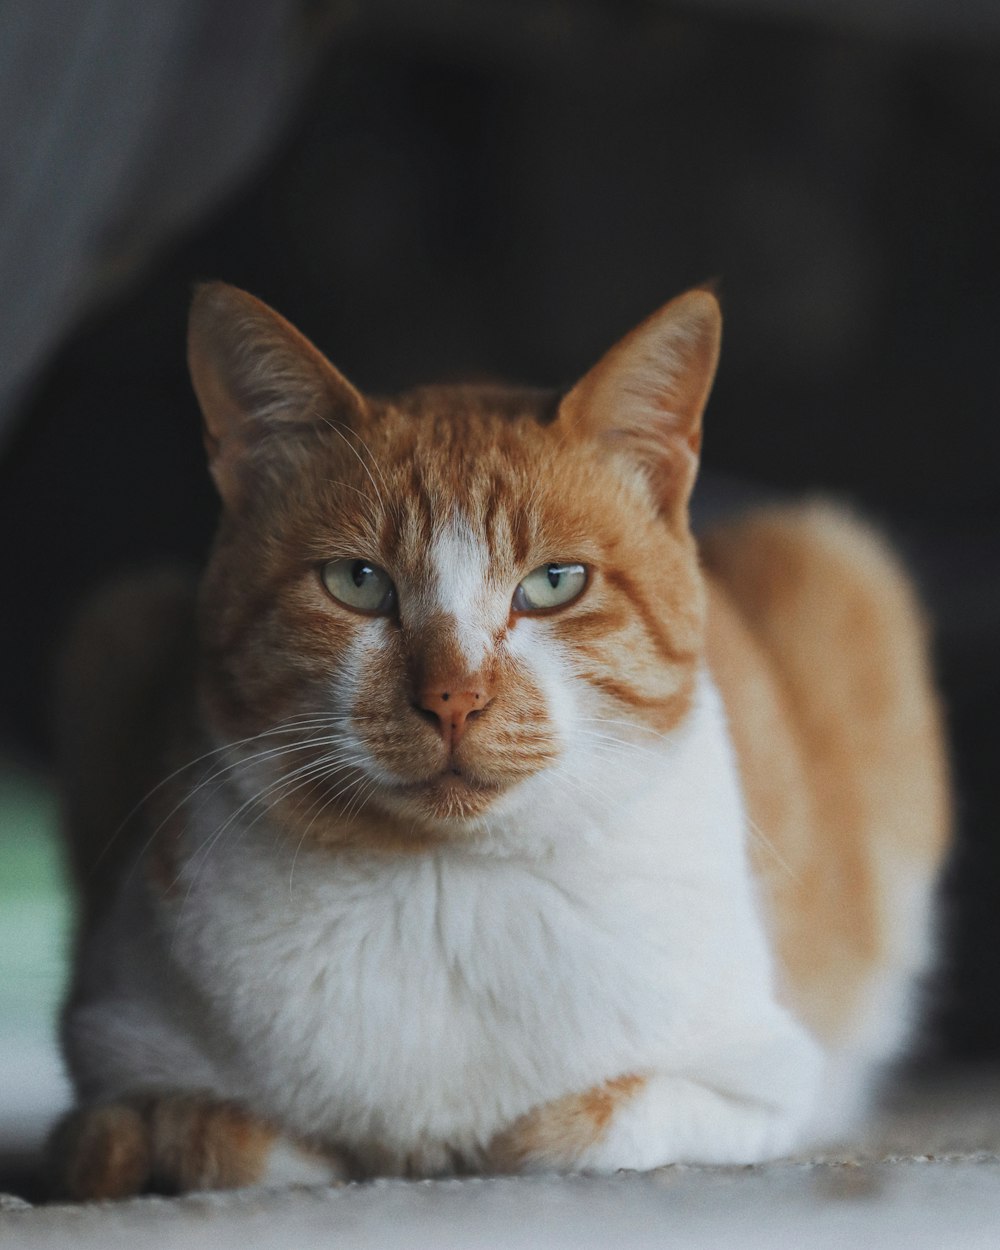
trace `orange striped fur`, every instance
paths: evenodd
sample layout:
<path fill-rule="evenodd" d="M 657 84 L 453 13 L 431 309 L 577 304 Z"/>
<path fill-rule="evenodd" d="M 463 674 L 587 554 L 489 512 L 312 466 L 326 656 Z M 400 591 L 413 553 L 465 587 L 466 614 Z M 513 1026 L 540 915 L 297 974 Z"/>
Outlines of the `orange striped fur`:
<path fill-rule="evenodd" d="M 162 1193 L 247 1186 L 260 1180 L 277 1131 L 252 1117 L 235 1104 L 221 1103 L 192 1094 L 142 1098 L 78 1111 L 61 1124 L 52 1150 L 61 1165 L 56 1180 L 57 1193 L 72 1199 L 103 1199 L 123 1197 L 150 1188 Z"/>

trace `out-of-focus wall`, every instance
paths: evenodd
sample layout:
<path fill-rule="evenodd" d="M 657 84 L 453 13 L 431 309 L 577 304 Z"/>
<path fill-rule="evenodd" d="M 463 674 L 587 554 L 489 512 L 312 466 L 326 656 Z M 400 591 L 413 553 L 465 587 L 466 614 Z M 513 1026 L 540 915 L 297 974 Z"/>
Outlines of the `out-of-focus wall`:
<path fill-rule="evenodd" d="M 0 332 L 0 444 L 15 423 L 25 390 L 80 317 L 134 282 L 161 243 L 215 204 L 258 164 L 280 131 L 315 54 L 299 0 L 255 0 L 249 7 L 234 0 L 160 0 L 146 5 L 127 0 L 34 0 L 0 8 Z"/>

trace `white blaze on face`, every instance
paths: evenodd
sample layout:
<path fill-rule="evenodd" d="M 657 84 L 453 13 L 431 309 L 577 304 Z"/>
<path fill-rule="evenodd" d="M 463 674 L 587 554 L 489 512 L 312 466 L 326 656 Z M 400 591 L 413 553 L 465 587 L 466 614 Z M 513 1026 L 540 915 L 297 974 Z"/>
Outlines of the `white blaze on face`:
<path fill-rule="evenodd" d="M 460 517 L 449 521 L 435 536 L 430 553 L 430 564 L 435 578 L 431 596 L 434 607 L 454 620 L 456 640 L 470 672 L 475 672 L 482 666 L 491 644 L 493 630 L 506 619 L 509 607 L 491 575 L 489 551 L 484 540 L 476 535 L 465 520 Z"/>

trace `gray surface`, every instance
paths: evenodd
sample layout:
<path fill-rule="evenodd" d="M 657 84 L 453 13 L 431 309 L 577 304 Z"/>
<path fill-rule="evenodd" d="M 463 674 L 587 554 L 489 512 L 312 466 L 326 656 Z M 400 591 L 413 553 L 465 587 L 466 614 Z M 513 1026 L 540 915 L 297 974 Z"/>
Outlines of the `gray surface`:
<path fill-rule="evenodd" d="M 913 1160 L 864 1164 L 779 1164 L 749 1169 L 668 1168 L 652 1174 L 596 1178 L 534 1178 L 411 1183 L 391 1182 L 266 1194 L 205 1195 L 170 1201 L 150 1199 L 105 1206 L 10 1211 L 0 1215 L 0 1241 L 23 1247 L 73 1246 L 132 1247 L 152 1240 L 160 1247 L 210 1246 L 218 1250 L 247 1246 L 350 1247 L 354 1250 L 402 1244 L 412 1248 L 471 1247 L 721 1247 L 857 1247 L 996 1247 L 1000 1162 L 995 1155 L 931 1161 Z"/>

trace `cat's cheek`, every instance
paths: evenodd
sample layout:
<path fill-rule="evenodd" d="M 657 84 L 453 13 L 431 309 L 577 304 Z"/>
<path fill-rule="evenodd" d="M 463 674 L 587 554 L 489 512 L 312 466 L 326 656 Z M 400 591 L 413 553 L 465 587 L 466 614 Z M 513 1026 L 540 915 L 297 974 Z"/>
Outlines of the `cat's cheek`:
<path fill-rule="evenodd" d="M 346 718 L 363 747 L 366 727 L 378 721 L 386 721 L 397 715 L 402 698 L 403 668 L 391 623 L 383 618 L 361 620 L 329 683 L 327 696 L 336 714 Z"/>
<path fill-rule="evenodd" d="M 372 645 L 357 629 L 342 647 L 336 668 L 327 677 L 324 701 L 335 715 L 350 716 L 357 714 L 362 677 L 371 661 Z"/>
<path fill-rule="evenodd" d="M 547 628 L 545 622 L 522 618 L 507 636 L 507 648 L 512 658 L 524 666 L 541 694 L 544 705 L 543 711 L 557 739 L 564 745 L 571 738 L 573 727 L 579 716 L 579 699 L 574 688 L 575 681 L 569 655 Z"/>
<path fill-rule="evenodd" d="M 590 685 L 579 674 L 572 647 L 554 636 L 544 621 L 522 620 L 511 636 L 511 650 L 529 669 L 543 694 L 551 727 L 559 746 L 558 758 L 518 797 L 542 804 L 550 813 L 554 802 L 566 828 L 572 828 L 575 836 L 586 838 L 594 828 L 595 786 L 603 790 L 605 777 L 609 770 L 609 737 L 618 735 L 617 726 L 606 726 L 606 711 Z M 634 760 L 626 745 L 620 763 L 630 777 L 635 771 Z"/>

